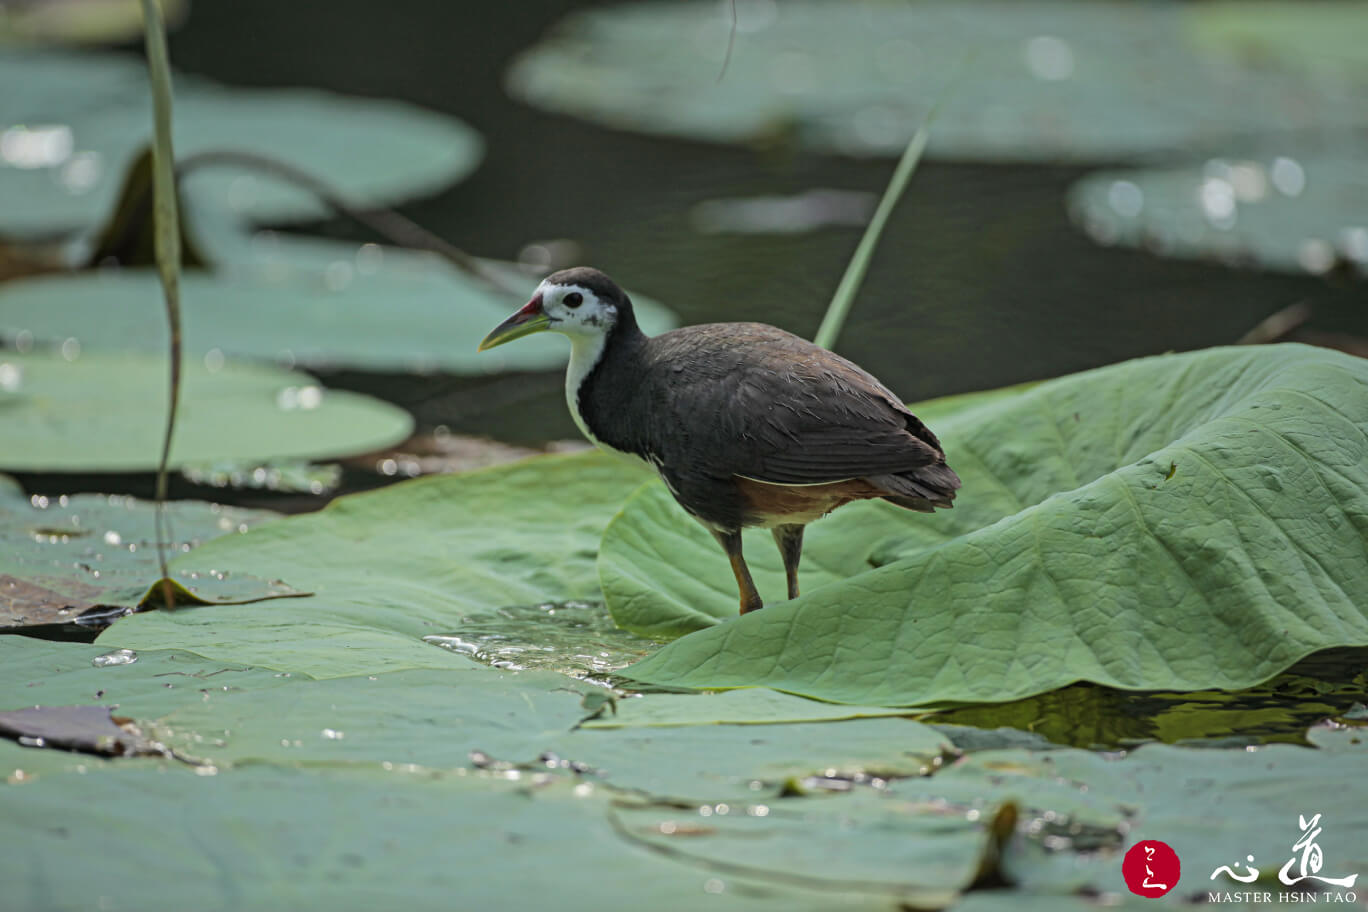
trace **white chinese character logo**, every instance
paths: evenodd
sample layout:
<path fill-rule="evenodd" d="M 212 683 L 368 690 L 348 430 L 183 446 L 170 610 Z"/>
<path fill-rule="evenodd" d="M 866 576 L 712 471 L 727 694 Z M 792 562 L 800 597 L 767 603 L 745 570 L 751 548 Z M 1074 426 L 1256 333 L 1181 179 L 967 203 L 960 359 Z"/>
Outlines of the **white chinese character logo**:
<path fill-rule="evenodd" d="M 1323 877 L 1317 876 L 1322 867 L 1323 859 L 1321 847 L 1314 841 L 1323 829 L 1318 825 L 1322 815 L 1317 814 L 1308 822 L 1303 816 L 1299 816 L 1299 823 L 1303 832 L 1301 837 L 1293 846 L 1294 853 L 1301 851 L 1299 872 L 1301 876 L 1291 877 L 1290 872 L 1297 859 L 1295 853 L 1282 867 L 1279 872 L 1280 881 L 1289 886 L 1307 879 L 1317 880 L 1327 884 L 1343 887 L 1353 887 L 1358 874 L 1340 878 Z"/>
<path fill-rule="evenodd" d="M 1299 814 L 1299 823 L 1303 833 L 1293 846 L 1293 854 L 1281 868 L 1277 877 L 1284 884 L 1290 886 L 1309 879 L 1319 881 L 1325 884 L 1348 888 L 1354 886 L 1358 874 L 1338 878 L 1318 876 L 1323 864 L 1323 853 L 1316 840 L 1322 831 L 1320 826 L 1321 814 L 1315 814 L 1309 821 Z M 1246 855 L 1247 871 L 1243 874 L 1236 873 L 1231 866 L 1221 866 L 1214 870 L 1209 879 L 1214 879 L 1222 873 L 1241 883 L 1251 883 L 1259 877 L 1259 871 L 1253 864 L 1254 856 Z M 1298 871 L 1295 877 L 1291 870 L 1299 863 Z M 1236 862 L 1234 867 L 1245 866 L 1240 862 Z"/>

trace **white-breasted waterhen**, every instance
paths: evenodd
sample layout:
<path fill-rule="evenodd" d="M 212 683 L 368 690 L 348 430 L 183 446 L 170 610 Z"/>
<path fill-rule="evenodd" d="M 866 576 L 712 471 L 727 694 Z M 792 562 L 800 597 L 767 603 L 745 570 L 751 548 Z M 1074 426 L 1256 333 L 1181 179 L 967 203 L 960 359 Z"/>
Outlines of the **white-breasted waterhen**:
<path fill-rule="evenodd" d="M 580 430 L 598 447 L 641 459 L 655 469 L 680 505 L 714 534 L 729 559 L 739 587 L 742 614 L 763 606 L 742 554 L 742 527 L 770 527 L 784 562 L 789 599 L 798 596 L 797 574 L 805 525 L 851 501 L 876 497 L 920 513 L 950 507 L 961 480 L 947 465 L 938 438 L 879 381 L 853 363 L 788 332 L 760 323 L 724 323 L 689 326 L 648 338 L 638 327 L 629 297 L 604 273 L 584 266 L 553 273 L 542 282 L 529 302 L 496 328 L 479 345 L 481 351 L 539 331 L 552 330 L 568 336 L 573 348 L 565 382 L 568 407 Z"/>

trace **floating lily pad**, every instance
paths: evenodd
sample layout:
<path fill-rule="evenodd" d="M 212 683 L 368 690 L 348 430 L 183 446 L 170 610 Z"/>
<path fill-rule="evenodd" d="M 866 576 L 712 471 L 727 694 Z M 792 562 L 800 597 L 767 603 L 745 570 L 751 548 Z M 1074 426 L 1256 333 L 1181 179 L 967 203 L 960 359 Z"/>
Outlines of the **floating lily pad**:
<path fill-rule="evenodd" d="M 159 576 L 154 504 L 129 497 L 92 494 L 29 498 L 0 491 L 0 628 L 52 624 L 85 624 L 98 627 L 144 603 Z M 178 556 L 207 540 L 226 534 L 239 534 L 277 517 L 270 511 L 241 509 L 194 501 L 177 501 L 166 504 L 166 527 L 174 539 L 167 545 L 169 556 Z M 283 583 L 266 581 L 247 574 L 220 574 L 202 568 L 181 581 L 191 597 L 204 603 L 246 601 L 299 593 Z"/>
<path fill-rule="evenodd" d="M 1368 172 L 1361 158 L 1297 158 L 1279 156 L 1256 160 L 1212 160 L 1189 167 L 1095 173 L 1072 187 L 1069 197 L 1072 218 L 1101 244 L 1143 248 L 1163 256 L 1211 259 L 1227 264 L 1298 273 L 1324 274 L 1338 267 L 1368 277 Z"/>
<path fill-rule="evenodd" d="M 225 241 L 217 232 L 212 250 L 223 264 L 218 274 L 188 273 L 180 281 L 185 351 L 220 363 L 224 355 L 269 359 L 314 367 L 355 367 L 379 370 L 473 373 L 554 368 L 566 363 L 570 346 L 552 333 L 485 354 L 475 351 L 482 337 L 523 303 L 470 277 L 434 255 L 386 247 L 292 238 L 265 232 L 254 241 Z M 51 343 L 75 337 L 89 351 L 157 351 L 164 346 L 164 310 L 156 274 L 150 269 L 68 275 L 0 285 L 0 337 L 24 333 Z M 644 328 L 652 334 L 675 326 L 673 314 L 648 300 L 633 301 Z M 539 281 L 502 264 L 492 264 L 530 295 Z"/>
<path fill-rule="evenodd" d="M 184 75 L 175 77 L 175 144 L 180 159 L 215 149 L 255 152 L 288 163 L 326 182 L 358 207 L 391 203 L 437 191 L 467 175 L 481 158 L 482 144 L 476 133 L 455 119 L 399 102 L 348 98 L 310 89 L 231 89 Z M 0 53 L 0 73 L 22 74 L 9 83 L 26 85 L 23 99 L 0 102 L 0 193 L 7 203 L 0 225 L 0 235 L 32 237 L 91 227 L 111 208 L 126 168 L 145 144 L 151 128 L 150 100 L 145 77 L 133 80 L 128 59 L 115 55 L 86 55 L 69 71 L 70 56 L 6 50 Z M 285 220 L 321 216 L 328 211 L 309 193 L 258 171 L 218 166 L 190 171 L 186 187 L 208 204 L 254 220 Z"/>
<path fill-rule="evenodd" d="M 1185 6 L 1185 32 L 1195 44 L 1216 54 L 1226 55 L 1253 66 L 1275 66 L 1295 72 L 1307 72 L 1329 80 L 1360 79 L 1368 74 L 1368 28 L 1362 3 L 1333 0 L 1261 0 L 1253 3 L 1243 0 L 1220 0 Z"/>
<path fill-rule="evenodd" d="M 1187 40 L 1188 23 L 1179 4 L 1037 2 L 828 3 L 823 2 L 737 2 L 735 40 L 729 6 L 710 2 L 639 3 L 578 13 L 515 62 L 507 80 L 513 94 L 538 106 L 627 129 L 724 142 L 792 141 L 817 150 L 856 154 L 898 154 L 939 101 L 927 154 L 957 160 L 1048 162 L 1132 160 L 1180 148 L 1217 148 L 1261 134 L 1330 132 L 1368 125 L 1368 72 L 1333 80 L 1214 52 Z M 1242 15 L 1258 17 L 1263 5 L 1247 3 Z M 1361 17 L 1354 32 L 1368 41 Z"/>
<path fill-rule="evenodd" d="M 649 694 L 617 701 L 616 710 L 582 723 L 584 728 L 620 728 L 665 727 L 725 724 L 766 724 L 831 721 L 849 719 L 907 715 L 910 710 L 881 707 L 864 707 L 819 702 L 762 688 L 747 688 L 716 693 L 686 694 Z"/>
<path fill-rule="evenodd" d="M 938 701 L 1001 702 L 1086 680 L 1124 689 L 1172 690 L 1237 689 L 1266 680 L 1319 648 L 1368 644 L 1368 361 L 1304 345 L 1217 349 L 1133 361 L 1044 383 L 1014 397 L 988 401 L 934 426 L 965 485 L 954 510 L 929 517 L 860 504 L 813 526 L 813 563 L 840 579 L 824 585 L 819 575 L 801 598 L 736 618 L 733 583 L 720 551 L 701 561 L 706 533 L 669 505 L 668 494 L 652 485 L 628 505 L 605 534 L 600 563 L 606 598 L 620 624 L 652 633 L 715 624 L 678 640 L 624 672 L 631 678 L 664 686 L 707 687 L 765 686 L 843 703 L 924 705 Z"/>
<path fill-rule="evenodd" d="M 1000 879 L 996 890 L 975 890 L 963 900 L 978 912 L 1090 908 L 1081 898 L 1121 894 L 1121 854 L 1140 839 L 1163 839 L 1182 857 L 1183 876 L 1169 903 L 1185 907 L 1225 884 L 1216 868 L 1252 856 L 1269 873 L 1297 854 L 1298 818 L 1320 814 L 1323 877 L 1368 872 L 1368 801 L 1362 800 L 1362 740 L 1344 728 L 1311 733 L 1320 749 L 1285 746 L 1221 751 L 1147 746 L 1129 754 L 987 748 L 957 760 L 940 732 L 904 719 L 596 731 L 577 728 L 579 685 L 553 673 L 493 671 L 442 653 L 448 667 L 316 681 L 167 650 L 148 650 L 132 665 L 97 667 L 98 647 L 0 638 L 0 690 L 47 702 L 84 700 L 92 713 L 111 703 L 168 744 L 211 764 L 196 768 L 152 758 L 104 759 L 0 743 L 5 808 L 0 835 L 15 850 L 0 855 L 0 873 L 19 904 L 84 906 L 110 892 L 145 906 L 247 904 L 394 901 L 396 877 L 405 903 L 415 908 L 436 906 L 456 895 L 490 908 L 543 906 L 593 912 L 628 897 L 667 908 L 782 910 L 887 909 L 897 899 L 919 908 L 943 908 L 988 871 Z M 45 858 L 87 857 L 90 863 L 54 869 Z M 100 850 L 113 839 L 126 848 L 116 857 Z M 149 882 L 148 865 L 165 875 Z"/>
<path fill-rule="evenodd" d="M 9 352 L 0 354 L 0 373 L 12 380 L 0 392 L 0 468 L 31 472 L 134 472 L 155 470 L 160 454 L 168 386 L 166 361 L 152 356 L 80 354 L 79 342 L 63 346 L 69 356 Z M 308 376 L 272 367 L 217 363 L 214 370 L 188 358 L 182 378 L 180 411 L 170 458 L 171 467 L 217 460 L 325 459 L 376 449 L 406 438 L 413 423 L 407 412 L 365 396 L 321 388 Z"/>
<path fill-rule="evenodd" d="M 104 107 L 122 103 L 147 90 L 146 63 L 133 56 L 62 51 L 23 51 L 0 49 L 0 82 L 6 85 L 25 85 L 25 91 L 0 93 L 0 132 L 7 137 L 7 148 L 0 165 L 0 170 L 50 167 L 65 154 L 68 163 L 75 151 L 75 138 L 58 129 L 37 131 L 38 126 L 59 126 L 68 115 L 93 113 Z M 29 129 L 8 132 L 21 125 Z"/>

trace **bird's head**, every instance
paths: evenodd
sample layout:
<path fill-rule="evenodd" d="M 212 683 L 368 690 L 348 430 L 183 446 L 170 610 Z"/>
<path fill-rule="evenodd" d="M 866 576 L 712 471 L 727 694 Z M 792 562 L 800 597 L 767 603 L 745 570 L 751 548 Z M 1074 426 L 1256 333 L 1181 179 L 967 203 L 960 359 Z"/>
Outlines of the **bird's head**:
<path fill-rule="evenodd" d="M 553 273 L 541 282 L 530 301 L 487 335 L 478 347 L 479 352 L 543 330 L 551 330 L 570 336 L 606 337 L 619 325 L 632 320 L 631 304 L 627 295 L 604 273 L 588 267 L 577 267 Z"/>

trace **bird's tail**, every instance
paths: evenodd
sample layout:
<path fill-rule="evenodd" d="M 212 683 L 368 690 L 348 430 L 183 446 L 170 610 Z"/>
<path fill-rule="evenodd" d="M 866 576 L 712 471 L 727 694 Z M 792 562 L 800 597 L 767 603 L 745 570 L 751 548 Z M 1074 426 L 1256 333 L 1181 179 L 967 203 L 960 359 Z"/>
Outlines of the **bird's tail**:
<path fill-rule="evenodd" d="M 944 463 L 921 467 L 904 473 L 873 476 L 865 479 L 886 492 L 882 498 L 901 507 L 920 512 L 933 512 L 938 507 L 951 509 L 956 492 L 961 486 L 961 481 L 955 472 Z"/>

